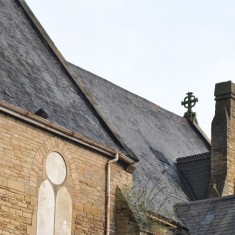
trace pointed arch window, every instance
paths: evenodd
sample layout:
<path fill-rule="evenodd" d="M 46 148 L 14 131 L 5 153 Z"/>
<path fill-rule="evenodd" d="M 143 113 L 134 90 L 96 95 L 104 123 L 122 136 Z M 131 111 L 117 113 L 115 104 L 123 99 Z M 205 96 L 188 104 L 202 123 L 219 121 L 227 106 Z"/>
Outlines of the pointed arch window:
<path fill-rule="evenodd" d="M 72 216 L 72 202 L 71 197 L 64 183 L 66 179 L 67 173 L 66 165 L 64 159 L 60 154 L 56 152 L 52 152 L 47 156 L 45 167 L 47 179 L 43 181 L 39 189 L 38 200 L 37 225 L 37 235 L 67 235 L 71 234 Z"/>

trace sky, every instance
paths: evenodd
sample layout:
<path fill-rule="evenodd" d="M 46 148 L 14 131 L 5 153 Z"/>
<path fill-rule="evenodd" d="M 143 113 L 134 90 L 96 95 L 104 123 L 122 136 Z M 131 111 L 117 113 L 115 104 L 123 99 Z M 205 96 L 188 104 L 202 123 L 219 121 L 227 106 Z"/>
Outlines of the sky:
<path fill-rule="evenodd" d="M 25 0 L 28 4 L 57 47 L 68 61 L 108 80 L 134 93 L 147 99 L 163 108 L 182 116 L 186 110 L 180 105 L 187 92 L 193 92 L 199 101 L 194 108 L 200 125 L 210 139 L 210 130 L 215 108 L 214 89 L 216 83 L 227 81 L 235 81 L 235 0 L 229 0 L 113 0 Z"/>

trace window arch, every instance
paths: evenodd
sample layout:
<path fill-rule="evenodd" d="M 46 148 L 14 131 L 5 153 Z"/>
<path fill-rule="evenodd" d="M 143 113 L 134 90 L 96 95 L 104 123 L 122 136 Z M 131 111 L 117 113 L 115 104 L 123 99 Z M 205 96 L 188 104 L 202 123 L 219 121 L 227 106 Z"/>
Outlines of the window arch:
<path fill-rule="evenodd" d="M 56 152 L 51 152 L 47 157 L 45 167 L 46 175 L 46 179 L 42 183 L 39 189 L 38 198 L 37 226 L 37 235 L 53 235 L 58 234 L 63 235 L 67 235 L 71 234 L 72 210 L 72 202 L 71 197 L 65 185 L 66 175 L 67 177 L 67 171 L 65 162 L 63 158 L 60 154 Z"/>

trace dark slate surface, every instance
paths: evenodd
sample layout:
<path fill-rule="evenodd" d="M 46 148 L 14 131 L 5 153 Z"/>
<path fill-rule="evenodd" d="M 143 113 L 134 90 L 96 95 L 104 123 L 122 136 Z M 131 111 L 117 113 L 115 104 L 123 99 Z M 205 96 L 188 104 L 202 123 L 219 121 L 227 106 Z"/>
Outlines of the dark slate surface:
<path fill-rule="evenodd" d="M 66 128 L 70 129 L 95 141 L 106 145 L 118 150 L 126 152 L 116 144 L 107 132 L 102 126 L 96 116 L 91 107 L 74 83 L 67 75 L 59 62 L 54 55 L 41 39 L 38 32 L 34 29 L 25 15 L 21 7 L 17 5 L 15 0 L 0 0 L 0 69 L 1 82 L 0 89 L 0 100 L 4 101 L 34 113 L 40 108 L 46 111 L 49 120 L 58 124 Z"/>
<path fill-rule="evenodd" d="M 136 155 L 140 161 L 138 166 L 134 174 L 134 182 L 137 187 L 145 187 L 149 190 L 155 190 L 152 195 L 157 194 L 152 207 L 153 210 L 170 218 L 173 214 L 172 209 L 175 203 L 183 202 L 189 200 L 182 188 L 182 184 L 177 174 L 177 170 L 175 164 L 176 158 L 208 152 L 208 148 L 204 141 L 200 138 L 185 119 L 158 106 L 99 77 L 78 67 L 71 65 L 74 70 L 76 75 L 96 102 L 105 119 L 112 123 L 112 128 L 122 139 L 127 145 Z M 163 204 L 162 209 L 157 209 L 162 202 Z"/>
<path fill-rule="evenodd" d="M 210 177 L 211 159 L 209 151 L 208 153 L 203 153 L 203 154 L 186 157 L 177 159 L 177 166 L 183 178 L 185 183 L 186 189 L 190 190 L 189 194 L 193 194 L 191 199 L 194 200 L 198 200 L 207 198 L 206 197 L 207 191 L 209 183 Z"/>
<path fill-rule="evenodd" d="M 184 204 L 180 204 L 175 207 L 178 216 L 187 228 L 189 228 L 190 235 L 230 235 L 235 234 L 235 196 L 230 196 L 228 197 L 218 198 L 214 199 L 202 200 L 188 203 Z"/>

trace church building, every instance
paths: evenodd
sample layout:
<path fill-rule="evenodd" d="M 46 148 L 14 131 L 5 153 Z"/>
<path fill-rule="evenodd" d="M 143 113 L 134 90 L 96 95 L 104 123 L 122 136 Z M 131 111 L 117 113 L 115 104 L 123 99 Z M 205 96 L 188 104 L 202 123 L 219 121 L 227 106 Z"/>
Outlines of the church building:
<path fill-rule="evenodd" d="M 197 100 L 190 92 L 182 104 L 189 108 L 183 118 L 96 75 L 68 62 L 56 47 L 24 0 L 0 0 L 0 136 L 0 234 L 7 235 L 129 235 L 215 235 L 235 234 L 234 184 L 235 178 L 235 84 L 229 81 L 216 84 L 215 89 L 216 110 L 212 125 L 212 137 L 211 142 L 197 124 L 196 114 L 191 110 Z"/>

